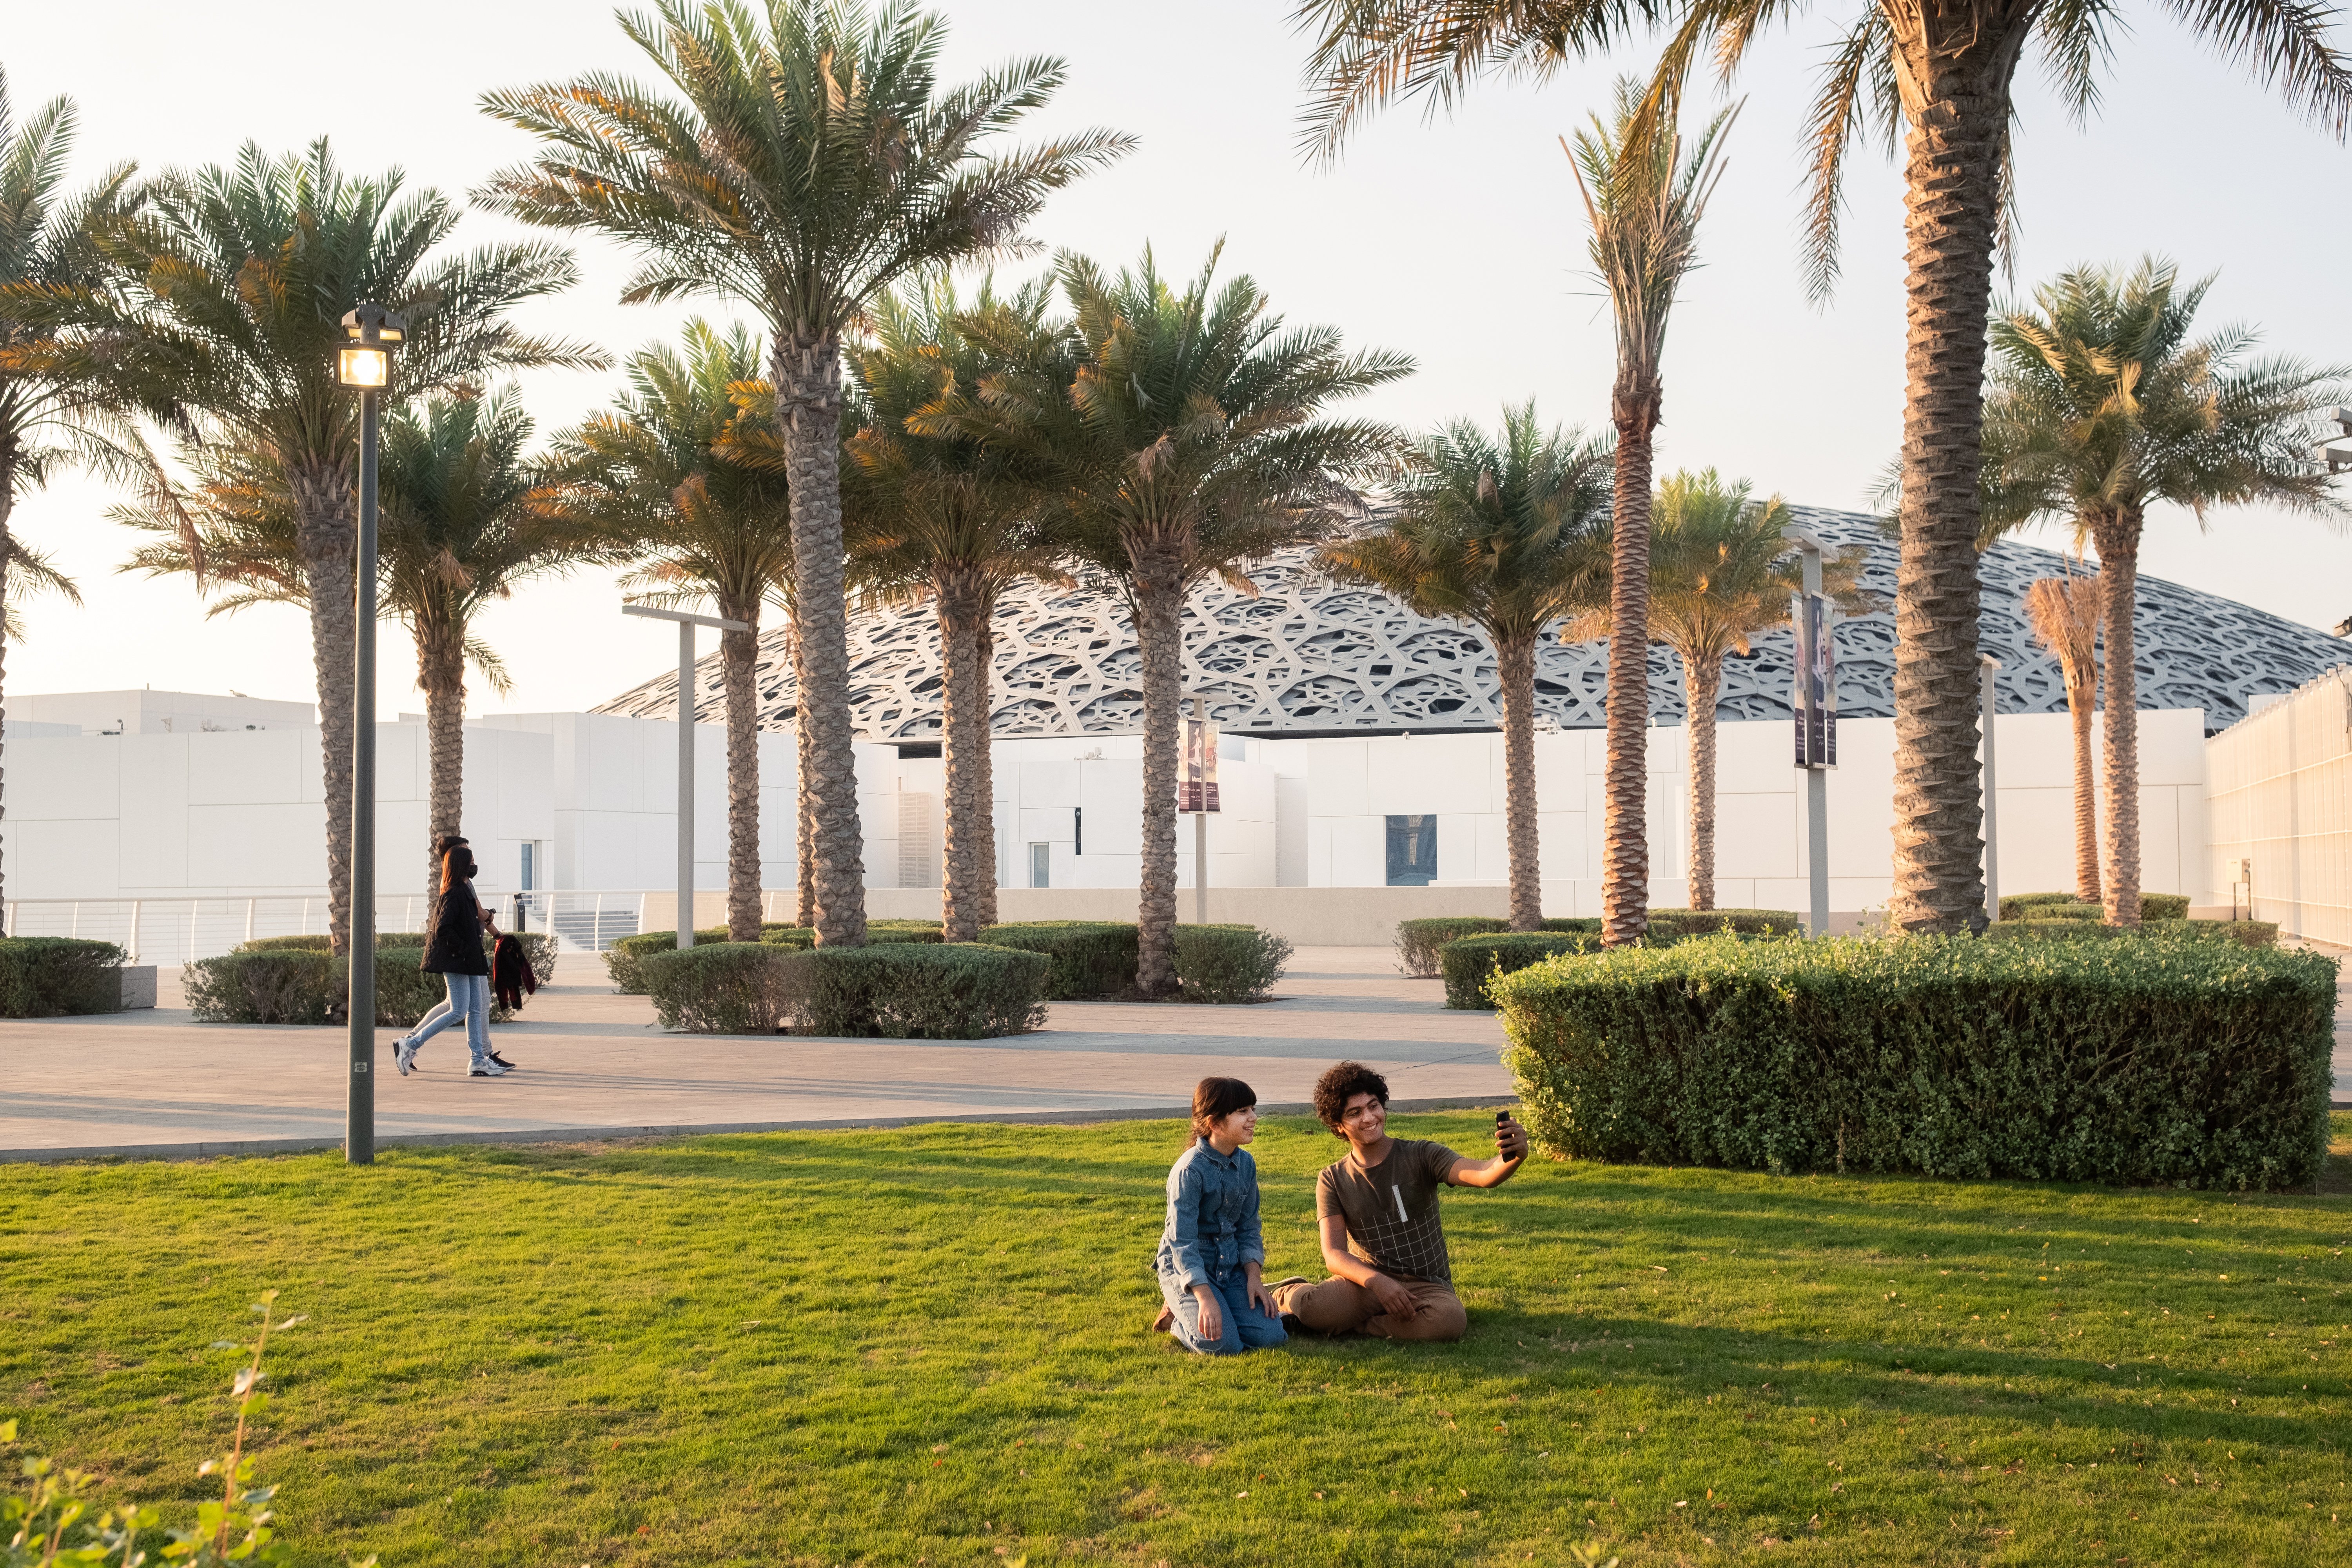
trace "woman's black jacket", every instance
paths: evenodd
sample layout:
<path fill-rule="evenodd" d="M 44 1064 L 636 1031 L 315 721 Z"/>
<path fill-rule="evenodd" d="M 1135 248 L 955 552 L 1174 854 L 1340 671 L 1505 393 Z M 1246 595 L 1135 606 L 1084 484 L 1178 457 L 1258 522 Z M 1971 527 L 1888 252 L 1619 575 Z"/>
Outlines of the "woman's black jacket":
<path fill-rule="evenodd" d="M 469 881 L 459 881 L 438 896 L 434 906 L 427 942 L 420 967 L 425 972 L 487 976 L 489 973 L 479 906 Z"/>

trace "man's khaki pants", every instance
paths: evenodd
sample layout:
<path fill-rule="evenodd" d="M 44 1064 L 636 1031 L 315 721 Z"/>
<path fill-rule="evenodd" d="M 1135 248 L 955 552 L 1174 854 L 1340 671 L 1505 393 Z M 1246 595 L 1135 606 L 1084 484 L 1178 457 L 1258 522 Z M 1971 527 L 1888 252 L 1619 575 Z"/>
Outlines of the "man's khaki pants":
<path fill-rule="evenodd" d="M 1467 1310 L 1448 1284 L 1431 1281 L 1399 1281 L 1414 1300 L 1416 1309 L 1412 1318 L 1394 1317 L 1384 1310 L 1370 1289 L 1337 1277 L 1317 1283 L 1289 1287 L 1277 1293 L 1277 1310 L 1296 1316 L 1304 1328 L 1326 1335 L 1362 1334 L 1397 1341 L 1444 1342 L 1461 1339 L 1467 1327 Z"/>

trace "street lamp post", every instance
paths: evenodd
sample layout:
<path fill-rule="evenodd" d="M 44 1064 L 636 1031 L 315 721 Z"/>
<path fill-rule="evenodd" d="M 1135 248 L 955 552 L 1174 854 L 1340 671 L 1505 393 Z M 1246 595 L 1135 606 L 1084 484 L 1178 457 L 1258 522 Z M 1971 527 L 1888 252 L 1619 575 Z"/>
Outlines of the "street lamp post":
<path fill-rule="evenodd" d="M 347 954 L 348 1079 L 346 1132 L 347 1163 L 372 1164 L 374 1149 L 373 1078 L 375 993 L 375 643 L 378 518 L 378 399 L 389 384 L 393 355 L 404 338 L 405 318 L 377 304 L 365 301 L 341 318 L 345 339 L 338 353 L 337 382 L 361 393 L 362 420 L 356 552 L 351 894 L 352 921 Z"/>
<path fill-rule="evenodd" d="M 678 626 L 678 764 L 677 948 L 682 952 L 693 946 L 694 783 L 695 666 L 695 628 L 701 626 L 737 631 L 751 630 L 750 623 L 692 614 L 624 602 L 623 614 L 674 622 Z"/>
<path fill-rule="evenodd" d="M 1980 654 L 1980 721 L 1982 731 L 1982 790 L 1984 822 L 1984 874 L 1986 911 L 1989 923 L 2000 920 L 1998 868 L 1996 737 L 1997 697 L 1996 677 L 2001 663 L 1992 656 Z"/>
<path fill-rule="evenodd" d="M 1805 777 L 1810 894 L 1809 934 L 1816 939 L 1827 934 L 1829 915 L 1826 775 L 1827 756 L 1814 756 L 1814 721 L 1810 697 L 1801 696 L 1798 707 L 1800 767 Z M 1801 590 L 1806 604 L 1819 599 L 1823 591 L 1823 544 L 1792 523 L 1782 529 L 1782 537 L 1801 552 Z M 1811 693 L 1818 657 L 1801 613 L 1793 628 L 1800 693 Z M 1824 638 L 1831 635 L 1825 608 L 1813 633 Z"/>

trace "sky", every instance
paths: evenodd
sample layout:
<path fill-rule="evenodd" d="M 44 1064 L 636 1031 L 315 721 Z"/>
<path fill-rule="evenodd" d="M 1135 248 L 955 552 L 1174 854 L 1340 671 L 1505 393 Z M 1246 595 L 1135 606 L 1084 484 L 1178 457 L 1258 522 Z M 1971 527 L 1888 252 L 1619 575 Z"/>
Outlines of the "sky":
<path fill-rule="evenodd" d="M 1303 163 L 1296 149 L 1307 42 L 1290 28 L 1287 4 L 1223 0 L 950 0 L 944 76 L 955 81 L 1016 57 L 1061 56 L 1068 85 L 1016 140 L 1100 124 L 1139 138 L 1133 154 L 1055 196 L 1032 230 L 1043 251 L 999 268 L 1026 276 L 1064 247 L 1117 264 L 1152 247 L 1165 271 L 1189 276 L 1223 240 L 1222 271 L 1251 273 L 1288 319 L 1338 325 L 1349 343 L 1408 353 L 1419 368 L 1357 408 L 1415 429 L 1534 398 L 1548 422 L 1603 426 L 1614 360 L 1607 315 L 1582 252 L 1582 212 L 1559 139 L 1605 106 L 1612 77 L 1650 68 L 1654 44 L 1538 82 L 1490 81 L 1445 118 L 1405 104 L 1374 121 L 1331 167 Z M 648 67 L 604 5 L 545 0 L 409 0 L 395 29 L 358 24 L 339 38 L 309 3 L 110 5 L 102 50 L 75 6 L 15 6 L 0 47 L 17 115 L 64 93 L 82 112 L 72 183 L 125 159 L 150 170 L 228 162 L 247 140 L 278 153 L 327 135 L 349 171 L 402 169 L 408 183 L 463 195 L 532 151 L 530 139 L 480 114 L 482 92 L 603 69 L 644 78 Z M 1713 467 L 1799 504 L 1861 509 L 1900 442 L 1904 341 L 1901 180 L 1892 160 L 1865 152 L 1851 171 L 1841 283 L 1826 304 L 1810 302 L 1799 262 L 1803 116 L 1825 42 L 1853 0 L 1761 45 L 1721 101 L 1739 101 L 1725 172 L 1666 340 L 1659 469 Z M 2217 275 L 2200 322 L 2257 329 L 2263 352 L 2352 365 L 2352 307 L 2335 298 L 2333 259 L 2352 252 L 2346 150 L 2147 5 L 2133 5 L 2091 121 L 2074 124 L 2031 61 L 2020 79 L 2020 241 L 2007 288 L 2023 290 L 2069 267 L 2168 255 L 2189 276 Z M 213 618 L 190 581 L 121 574 L 135 536 L 105 516 L 117 497 L 77 475 L 18 499 L 13 527 L 79 583 L 84 603 L 28 599 L 26 640 L 7 648 L 8 688 L 27 692 L 155 688 L 311 699 L 307 616 L 277 605 Z M 512 672 L 509 697 L 468 690 L 473 711 L 584 710 L 675 666 L 672 629 L 620 616 L 616 579 L 603 572 L 526 584 L 478 627 Z M 2352 536 L 2320 521 L 2252 510 L 2151 515 L 2140 570 L 2324 628 L 2352 613 Z M 574 236 L 583 282 L 520 313 L 530 330 L 600 342 L 617 357 L 675 333 L 689 315 L 743 316 L 724 298 L 656 308 L 617 303 L 627 257 L 604 241 Z M 520 385 L 543 437 L 605 404 L 616 372 L 533 372 Z M 382 630 L 381 712 L 422 710 L 405 633 Z M 470 212 L 453 242 L 468 247 L 525 235 L 503 216 Z"/>

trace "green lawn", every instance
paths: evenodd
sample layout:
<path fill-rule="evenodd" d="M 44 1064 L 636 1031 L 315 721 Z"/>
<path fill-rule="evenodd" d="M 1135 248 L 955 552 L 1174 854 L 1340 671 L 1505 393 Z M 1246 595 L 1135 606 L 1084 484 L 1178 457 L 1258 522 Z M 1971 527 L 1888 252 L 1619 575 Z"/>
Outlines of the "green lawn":
<path fill-rule="evenodd" d="M 2338 1158 L 2327 1194 L 2268 1197 L 1537 1164 L 1499 1193 L 1449 1195 L 1449 1232 L 1474 1326 L 1455 1348 L 1319 1341 L 1225 1363 L 1192 1357 L 1146 1333 L 1161 1181 L 1182 1130 L 1165 1123 L 730 1137 L 605 1149 L 392 1151 L 364 1172 L 323 1157 L 0 1170 L 0 1417 L 22 1415 L 27 1447 L 101 1471 L 109 1495 L 194 1499 L 193 1465 L 226 1436 L 230 1338 L 262 1287 L 311 1321 L 275 1342 L 259 1465 L 310 1563 L 380 1552 L 385 1565 L 1129 1563 L 1565 1563 L 1574 1543 L 1604 1540 L 1626 1563 L 2305 1564 L 2352 1562 L 2350 1162 Z M 1318 1126 L 1280 1119 L 1258 1141 L 1274 1272 L 1310 1272 L 1312 1173 L 1338 1147 Z M 1400 1116 L 1399 1131 L 1481 1147 L 1491 1115 Z"/>

